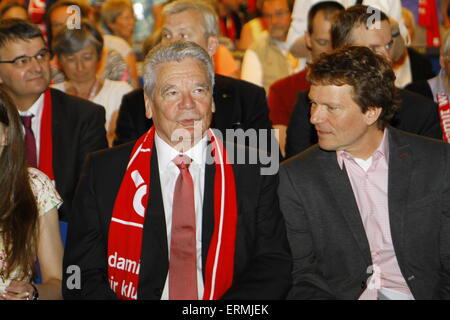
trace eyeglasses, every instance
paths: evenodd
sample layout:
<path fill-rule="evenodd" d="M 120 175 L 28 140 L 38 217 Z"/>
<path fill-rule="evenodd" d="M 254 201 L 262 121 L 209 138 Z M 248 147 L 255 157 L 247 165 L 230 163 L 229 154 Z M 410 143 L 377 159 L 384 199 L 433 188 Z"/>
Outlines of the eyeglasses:
<path fill-rule="evenodd" d="M 0 63 L 8 63 L 13 64 L 17 67 L 25 67 L 30 65 L 31 64 L 33 57 L 39 63 L 48 61 L 50 54 L 48 49 L 41 49 L 36 55 L 32 56 L 23 55 L 15 58 L 15 59 L 7 61 L 0 61 Z"/>
<path fill-rule="evenodd" d="M 369 47 L 373 52 L 378 53 L 385 51 L 390 51 L 392 48 L 394 43 L 395 42 L 391 39 L 388 43 L 384 45 L 380 45 L 376 46 L 374 45 Z"/>

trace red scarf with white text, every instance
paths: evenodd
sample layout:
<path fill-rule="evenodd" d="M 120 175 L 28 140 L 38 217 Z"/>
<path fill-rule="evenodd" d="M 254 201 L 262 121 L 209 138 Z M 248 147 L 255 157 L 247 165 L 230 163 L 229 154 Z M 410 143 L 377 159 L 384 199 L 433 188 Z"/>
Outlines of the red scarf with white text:
<path fill-rule="evenodd" d="M 120 299 L 135 300 L 137 296 L 141 257 L 143 228 L 150 190 L 150 161 L 154 143 L 155 129 L 153 126 L 149 131 L 140 138 L 135 144 L 114 205 L 108 236 L 108 276 L 111 288 Z M 215 161 L 214 204 L 214 230 L 208 252 L 205 269 L 205 279 L 203 300 L 217 300 L 230 288 L 233 278 L 237 215 L 237 209 L 235 183 L 233 169 L 227 158 L 227 153 L 221 141 L 217 139 L 210 128 L 208 134 L 212 144 L 212 152 Z"/>
<path fill-rule="evenodd" d="M 437 94 L 437 99 L 439 110 L 439 114 L 443 136 L 443 140 L 448 143 L 450 142 L 450 105 L 448 97 L 448 95 L 443 93 L 439 93 L 441 94 Z"/>

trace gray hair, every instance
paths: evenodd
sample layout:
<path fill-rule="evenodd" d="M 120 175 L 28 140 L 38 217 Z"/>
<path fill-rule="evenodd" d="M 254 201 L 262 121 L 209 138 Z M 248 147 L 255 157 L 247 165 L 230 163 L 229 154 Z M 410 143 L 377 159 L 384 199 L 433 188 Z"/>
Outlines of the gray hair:
<path fill-rule="evenodd" d="M 210 56 L 202 47 L 193 42 L 178 41 L 166 44 L 159 44 L 150 51 L 146 57 L 143 68 L 144 72 L 143 78 L 144 80 L 144 90 L 149 97 L 152 97 L 157 80 L 155 76 L 156 74 L 156 67 L 160 64 L 174 61 L 179 62 L 187 58 L 192 58 L 196 59 L 204 65 L 207 71 L 207 74 L 211 89 L 212 90 L 214 83 L 214 66 Z"/>
<path fill-rule="evenodd" d="M 95 48 L 99 59 L 100 60 L 102 53 L 104 43 L 102 35 L 96 27 L 86 20 L 82 20 L 79 28 L 70 29 L 66 26 L 59 31 L 53 40 L 52 49 L 54 53 L 58 56 L 62 54 L 74 54 L 92 44 Z"/>
<path fill-rule="evenodd" d="M 130 9 L 134 13 L 132 4 L 130 0 L 106 0 L 101 6 L 100 13 L 100 17 L 103 24 L 107 27 L 109 31 L 109 24 L 114 23 L 119 16 L 127 9 Z"/>
<path fill-rule="evenodd" d="M 166 5 L 163 9 L 163 15 L 167 16 L 183 12 L 189 10 L 194 10 L 200 13 L 203 18 L 206 36 L 216 36 L 219 34 L 218 27 L 218 16 L 212 5 L 204 0 L 177 0 Z"/>

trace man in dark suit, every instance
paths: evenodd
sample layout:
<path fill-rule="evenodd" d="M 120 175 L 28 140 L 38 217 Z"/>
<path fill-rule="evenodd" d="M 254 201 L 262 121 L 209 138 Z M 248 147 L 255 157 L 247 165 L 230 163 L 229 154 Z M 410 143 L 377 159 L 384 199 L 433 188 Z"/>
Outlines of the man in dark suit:
<path fill-rule="evenodd" d="M 294 286 L 288 297 L 295 299 L 450 299 L 450 146 L 440 141 L 411 134 L 392 128 L 388 124 L 395 111 L 396 105 L 395 75 L 387 61 L 366 47 L 345 47 L 324 56 L 311 66 L 309 80 L 312 85 L 309 96 L 312 102 L 311 120 L 319 136 L 318 144 L 285 162 L 280 169 L 279 195 L 294 261 Z"/>
<path fill-rule="evenodd" d="M 146 111 L 153 119 L 155 125 L 135 143 L 125 144 L 113 149 L 93 154 L 87 163 L 77 191 L 64 259 L 64 267 L 75 265 L 81 269 L 81 282 L 78 288 L 72 285 L 70 272 L 64 275 L 63 295 L 67 299 L 264 299 L 283 299 L 291 285 L 291 261 L 284 224 L 276 195 L 277 175 L 262 175 L 260 164 L 240 164 L 233 160 L 239 153 L 256 151 L 227 144 L 226 150 L 209 127 L 214 109 L 212 90 L 214 78 L 212 61 L 205 50 L 193 42 L 178 41 L 157 46 L 147 55 L 144 80 Z M 231 150 L 234 156 L 227 162 Z"/>
<path fill-rule="evenodd" d="M 373 20 L 373 8 L 369 10 L 367 6 L 354 6 L 339 13 L 333 23 L 331 32 L 333 48 L 339 48 L 346 44 L 350 44 L 366 46 L 383 55 L 390 60 L 391 56 L 392 37 L 389 19 L 383 12 L 379 12 L 380 20 L 375 28 L 370 29 L 365 24 Z M 401 103 L 400 108 L 395 116 L 392 120 L 391 125 L 405 131 L 438 139 L 441 139 L 442 135 L 438 113 L 438 107 L 434 102 L 419 95 L 406 90 L 399 90 L 399 95 Z M 317 136 L 314 130 L 309 123 L 309 114 L 310 104 L 307 98 L 308 92 L 299 94 L 296 105 L 295 105 L 287 131 L 286 148 L 286 158 L 290 157 L 304 150 L 317 141 Z"/>
<path fill-rule="evenodd" d="M 270 130 L 272 127 L 264 89 L 248 82 L 216 74 L 214 89 L 214 102 L 216 107 L 211 126 L 220 130 L 225 137 L 226 129 L 253 129 L 257 130 L 262 129 Z M 218 19 L 214 9 L 204 2 L 193 0 L 171 2 L 163 10 L 164 20 L 162 34 L 162 42 L 165 43 L 177 40 L 185 40 L 195 42 L 201 46 L 213 57 L 219 44 L 218 39 Z M 150 128 L 153 121 L 145 118 L 145 109 L 142 89 L 137 89 L 123 97 L 117 122 L 115 145 L 134 140 L 138 138 Z M 272 150 L 272 143 L 279 149 L 273 137 L 269 140 L 265 149 Z"/>
<path fill-rule="evenodd" d="M 73 196 L 83 162 L 88 153 L 107 147 L 105 135 L 105 112 L 104 108 L 88 101 L 67 95 L 57 90 L 48 88 L 50 80 L 49 53 L 40 30 L 35 25 L 22 20 L 13 19 L 1 21 L 0 26 L 0 82 L 16 104 L 24 124 L 24 129 L 27 146 L 28 165 L 36 167 L 42 171 L 55 181 L 56 187 L 64 202 L 59 211 L 61 220 L 67 220 L 69 215 Z"/>
<path fill-rule="evenodd" d="M 393 69 L 397 76 L 396 83 L 397 87 L 404 88 L 410 83 L 421 80 L 426 80 L 434 77 L 432 65 L 429 59 L 411 47 L 407 47 L 405 40 L 400 34 L 399 25 L 394 19 L 390 19 L 391 30 L 393 41 L 393 45 L 391 57 L 393 62 Z M 414 36 L 410 34 L 411 40 Z"/>

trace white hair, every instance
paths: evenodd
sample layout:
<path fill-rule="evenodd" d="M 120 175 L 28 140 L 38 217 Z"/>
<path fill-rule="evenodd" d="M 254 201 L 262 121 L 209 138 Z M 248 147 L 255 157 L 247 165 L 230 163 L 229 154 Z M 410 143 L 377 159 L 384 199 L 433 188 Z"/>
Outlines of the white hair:
<path fill-rule="evenodd" d="M 150 51 L 146 57 L 144 64 L 144 73 L 143 77 L 144 81 L 144 89 L 148 96 L 151 97 L 157 80 L 156 77 L 156 67 L 160 64 L 175 61 L 179 62 L 187 58 L 192 58 L 196 59 L 204 65 L 207 71 L 207 74 L 211 89 L 214 87 L 214 66 L 210 56 L 203 48 L 194 42 L 182 41 L 176 41 L 168 44 L 159 44 Z"/>

